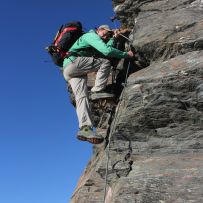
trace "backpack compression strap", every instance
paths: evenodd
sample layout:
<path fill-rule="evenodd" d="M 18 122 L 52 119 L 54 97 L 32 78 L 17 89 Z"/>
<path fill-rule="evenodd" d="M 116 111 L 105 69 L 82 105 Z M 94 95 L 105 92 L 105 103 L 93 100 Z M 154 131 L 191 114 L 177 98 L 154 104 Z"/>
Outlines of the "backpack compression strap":
<path fill-rule="evenodd" d="M 68 27 L 64 29 L 56 40 L 55 40 L 54 44 L 56 47 L 58 43 L 66 32 L 76 30 L 78 29 L 74 27 Z"/>

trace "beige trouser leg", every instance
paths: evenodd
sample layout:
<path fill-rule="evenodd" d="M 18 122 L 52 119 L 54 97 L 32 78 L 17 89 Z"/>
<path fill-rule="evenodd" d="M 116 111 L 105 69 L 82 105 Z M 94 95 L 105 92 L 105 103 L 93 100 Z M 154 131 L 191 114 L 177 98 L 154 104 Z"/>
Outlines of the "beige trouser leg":
<path fill-rule="evenodd" d="M 99 91 L 103 90 L 106 86 L 107 82 L 111 69 L 110 61 L 106 59 L 103 59 L 101 62 L 101 63 L 96 75 L 95 85 L 94 86 L 91 90 L 93 92 Z"/>
<path fill-rule="evenodd" d="M 76 102 L 76 110 L 78 118 L 80 128 L 85 125 L 93 126 L 91 118 L 91 112 L 88 99 L 87 80 L 87 73 L 92 72 L 97 72 L 96 78 L 95 85 L 92 89 L 92 91 L 99 91 L 105 88 L 110 72 L 111 67 L 110 65 L 110 61 L 106 59 L 95 59 L 92 57 L 77 57 L 73 62 L 68 64 L 65 68 L 64 71 L 64 77 L 70 84 L 74 93 Z"/>
<path fill-rule="evenodd" d="M 85 125 L 92 126 L 93 128 L 93 126 L 91 118 L 91 114 L 89 104 L 87 95 L 88 95 L 87 87 L 86 83 L 87 81 L 87 77 L 85 76 L 83 77 L 77 78 L 73 78 L 69 80 L 69 82 L 72 88 L 73 92 L 75 96 L 76 104 L 76 110 L 78 118 L 80 128 Z"/>

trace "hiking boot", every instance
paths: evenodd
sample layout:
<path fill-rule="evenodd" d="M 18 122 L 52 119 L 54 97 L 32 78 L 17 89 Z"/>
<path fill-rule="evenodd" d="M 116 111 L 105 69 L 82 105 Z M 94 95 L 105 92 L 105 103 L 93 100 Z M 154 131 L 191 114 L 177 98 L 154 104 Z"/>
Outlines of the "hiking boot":
<path fill-rule="evenodd" d="M 81 127 L 81 128 L 77 134 L 77 138 L 82 141 L 87 141 L 93 144 L 99 144 L 103 142 L 104 138 L 101 136 L 96 134 L 90 126 L 85 126 Z"/>
<path fill-rule="evenodd" d="M 112 93 L 109 93 L 103 90 L 104 91 L 92 92 L 91 91 L 90 99 L 93 100 L 105 99 L 109 98 L 113 98 L 116 96 Z"/>

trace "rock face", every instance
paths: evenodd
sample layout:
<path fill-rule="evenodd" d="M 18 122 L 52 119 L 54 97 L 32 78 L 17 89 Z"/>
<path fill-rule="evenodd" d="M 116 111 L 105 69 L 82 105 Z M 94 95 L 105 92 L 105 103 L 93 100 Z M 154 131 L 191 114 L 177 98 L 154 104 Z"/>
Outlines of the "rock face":
<path fill-rule="evenodd" d="M 106 142 L 98 146 L 94 146 L 93 156 L 80 179 L 70 202 L 75 203 L 191 203 L 203 203 L 203 0 L 112 0 L 115 12 L 122 25 L 133 30 L 131 35 L 133 48 L 143 57 L 140 61 L 130 61 L 130 72 L 127 83 L 118 101 L 102 101 L 92 104 L 95 122 L 98 128 L 98 132 L 106 136 Z M 118 65 L 119 72 L 116 85 L 117 89 L 121 88 L 121 84 L 124 80 L 126 70 L 128 66 L 128 61 L 121 61 Z"/>

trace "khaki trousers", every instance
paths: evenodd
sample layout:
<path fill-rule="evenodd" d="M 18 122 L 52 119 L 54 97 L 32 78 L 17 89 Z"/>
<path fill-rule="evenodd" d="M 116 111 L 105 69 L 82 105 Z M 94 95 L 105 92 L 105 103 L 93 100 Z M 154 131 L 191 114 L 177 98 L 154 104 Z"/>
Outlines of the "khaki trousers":
<path fill-rule="evenodd" d="M 91 110 L 89 104 L 88 96 L 87 81 L 87 73 L 92 72 L 97 72 L 96 77 L 95 84 L 91 91 L 99 91 L 105 88 L 107 83 L 108 78 L 111 69 L 110 60 L 101 58 L 95 59 L 92 57 L 77 57 L 75 60 L 65 66 L 63 74 L 66 81 L 70 84 L 75 97 L 76 103 L 76 110 L 78 118 L 80 128 L 85 125 L 92 126 L 93 128 L 93 123 L 91 117 Z"/>

